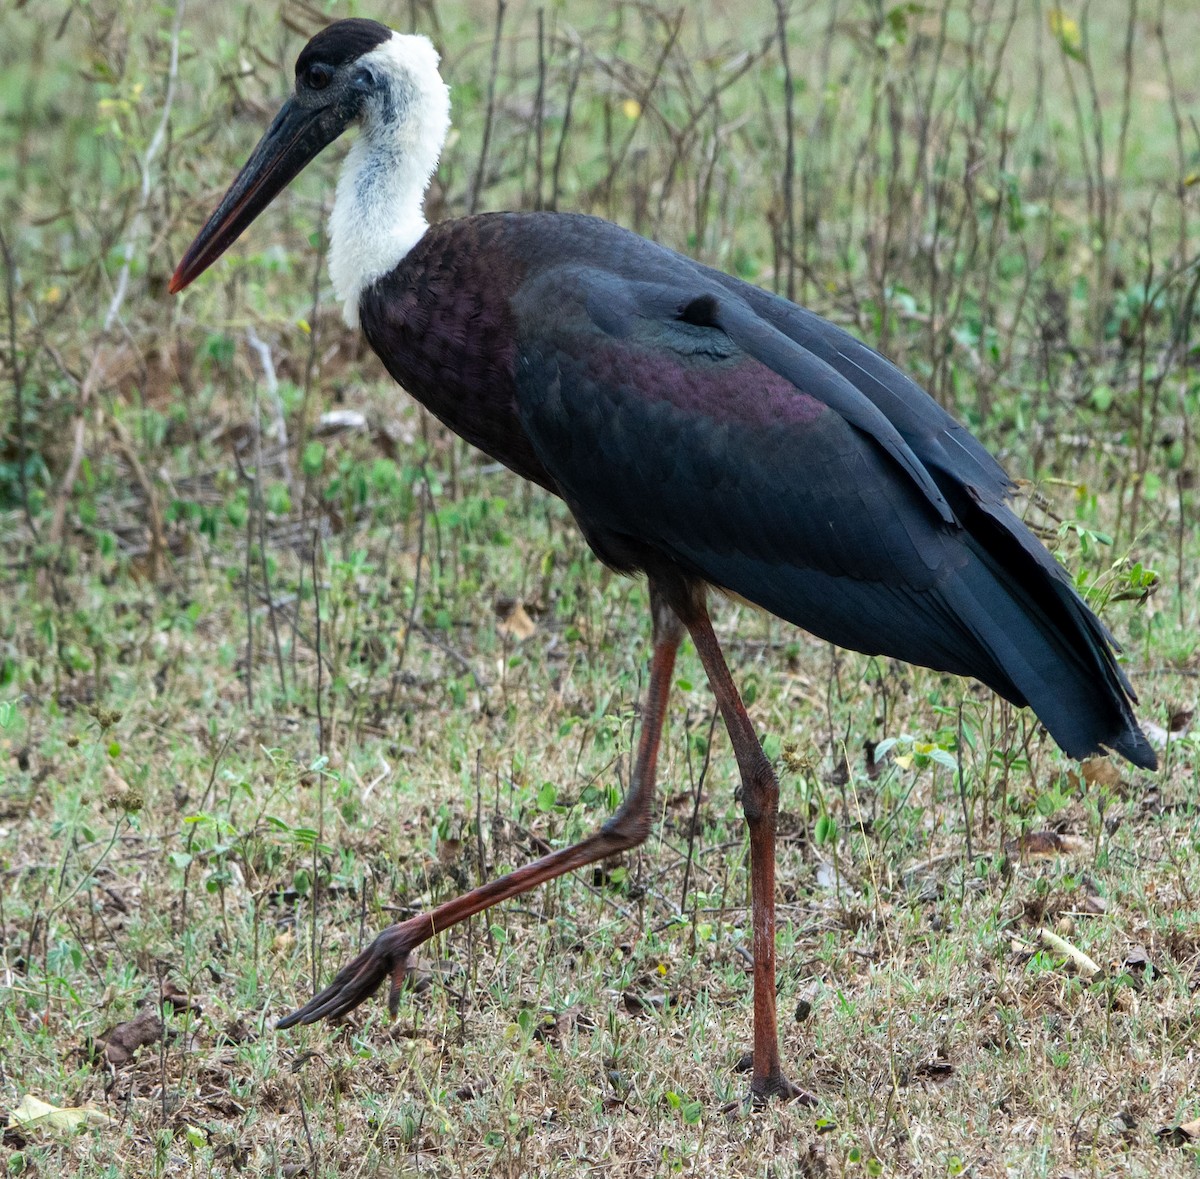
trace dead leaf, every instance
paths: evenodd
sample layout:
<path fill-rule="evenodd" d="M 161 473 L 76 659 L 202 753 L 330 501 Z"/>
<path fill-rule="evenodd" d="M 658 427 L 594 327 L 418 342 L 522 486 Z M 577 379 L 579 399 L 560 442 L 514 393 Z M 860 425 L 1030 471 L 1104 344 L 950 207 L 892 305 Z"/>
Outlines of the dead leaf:
<path fill-rule="evenodd" d="M 917 1065 L 912 1071 L 908 1079 L 913 1080 L 924 1078 L 935 1080 L 944 1080 L 954 1073 L 954 1065 L 939 1052 L 936 1056 Z"/>
<path fill-rule="evenodd" d="M 1122 964 L 1124 970 L 1133 975 L 1153 979 L 1158 973 L 1150 959 L 1147 951 L 1142 944 L 1134 944 L 1127 952 Z"/>
<path fill-rule="evenodd" d="M 879 743 L 868 739 L 863 742 L 863 747 L 865 755 L 865 766 L 868 780 L 873 781 L 877 780 L 887 765 L 888 759 L 887 755 L 880 759 L 876 759 L 876 750 Z"/>
<path fill-rule="evenodd" d="M 519 642 L 527 640 L 536 633 L 536 625 L 530 617 L 523 603 L 519 602 L 512 603 L 505 612 L 503 603 L 497 603 L 496 608 L 501 620 L 498 624 L 497 628 L 501 634 L 513 638 Z"/>
<path fill-rule="evenodd" d="M 443 867 L 453 867 L 461 860 L 463 845 L 462 840 L 449 837 L 439 839 L 437 847 L 437 859 Z"/>
<path fill-rule="evenodd" d="M 1106 757 L 1090 757 L 1081 762 L 1080 768 L 1083 779 L 1090 785 L 1108 787 L 1112 788 L 1118 785 L 1120 781 L 1120 771 L 1112 760 Z"/>
<path fill-rule="evenodd" d="M 255 1042 L 258 1037 L 254 1029 L 240 1017 L 226 1024 L 225 1028 L 216 1037 L 217 1045 L 237 1045 Z"/>
<path fill-rule="evenodd" d="M 121 1023 L 95 1039 L 98 1046 L 102 1046 L 106 1058 L 112 1065 L 119 1067 L 131 1061 L 140 1047 L 156 1042 L 162 1037 L 164 1028 L 162 1020 L 151 1011 L 143 1011 L 132 1020 Z"/>
<path fill-rule="evenodd" d="M 1175 736 L 1185 734 L 1191 723 L 1194 715 L 1194 709 L 1185 706 L 1172 710 L 1168 720 L 1168 730 L 1171 736 Z"/>
<path fill-rule="evenodd" d="M 1044 927 L 1038 930 L 1038 940 L 1048 949 L 1057 954 L 1063 955 L 1074 967 L 1083 978 L 1091 978 L 1101 973 L 1100 966 L 1084 952 L 1057 934 Z"/>
<path fill-rule="evenodd" d="M 198 1016 L 202 1015 L 202 1009 L 197 1001 L 193 999 L 178 987 L 173 980 L 167 979 L 163 981 L 160 993 L 160 1003 L 165 1006 L 169 1006 L 177 1013 L 189 1010 L 193 1015 Z"/>
<path fill-rule="evenodd" d="M 1149 742 L 1155 747 L 1161 749 L 1165 748 L 1169 741 L 1171 734 L 1164 728 L 1153 721 L 1147 720 L 1140 723 Z"/>
<path fill-rule="evenodd" d="M 576 1027 L 590 1030 L 594 1025 L 592 1018 L 582 1006 L 572 1005 L 559 1012 L 545 1009 L 540 1013 L 540 1021 L 534 1029 L 533 1033 L 534 1039 L 559 1043 L 563 1034 Z"/>
<path fill-rule="evenodd" d="M 645 1014 L 652 1011 L 662 1011 L 671 1005 L 672 1001 L 671 996 L 661 992 L 637 994 L 632 991 L 625 991 L 622 996 L 625 1008 L 630 1013 L 636 1015 Z"/>
<path fill-rule="evenodd" d="M 1200 1117 L 1173 1127 L 1163 1127 L 1158 1131 L 1156 1136 L 1170 1145 L 1180 1147 L 1200 1141 Z"/>
<path fill-rule="evenodd" d="M 1086 849 L 1086 842 L 1076 837 L 1065 835 L 1049 830 L 1027 833 L 1018 839 L 1005 842 L 1005 851 L 1010 855 L 1015 855 L 1023 860 L 1074 853 Z"/>
<path fill-rule="evenodd" d="M 69 1132 L 86 1125 L 109 1125 L 115 1120 L 97 1109 L 89 1107 L 58 1107 L 27 1093 L 17 1106 L 11 1110 L 7 1124 L 7 1129 L 35 1129 L 40 1127 Z"/>
<path fill-rule="evenodd" d="M 691 790 L 683 790 L 672 795 L 665 800 L 664 805 L 667 809 L 678 809 L 696 806 L 696 798 Z M 701 805 L 708 801 L 708 794 L 702 794 L 699 801 Z"/>
<path fill-rule="evenodd" d="M 321 415 L 313 434 L 318 437 L 326 436 L 349 430 L 350 431 L 363 430 L 367 424 L 366 416 L 360 411 L 347 408 L 328 410 Z"/>

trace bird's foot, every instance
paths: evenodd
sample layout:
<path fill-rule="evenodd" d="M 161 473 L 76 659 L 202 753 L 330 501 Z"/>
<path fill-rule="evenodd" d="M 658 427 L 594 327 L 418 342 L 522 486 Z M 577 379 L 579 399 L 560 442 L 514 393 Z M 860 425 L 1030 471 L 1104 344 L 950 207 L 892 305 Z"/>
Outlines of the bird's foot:
<path fill-rule="evenodd" d="M 766 1105 L 771 1098 L 778 1098 L 785 1101 L 794 1101 L 806 1106 L 815 1106 L 818 1098 L 812 1093 L 796 1085 L 779 1069 L 761 1078 L 756 1076 L 752 1080 L 748 1103 L 755 1108 L 760 1108 Z"/>
<path fill-rule="evenodd" d="M 427 931 L 427 918 L 419 917 L 392 926 L 382 932 L 368 948 L 340 971 L 328 986 L 298 1010 L 280 1019 L 276 1026 L 281 1029 L 342 1016 L 360 1004 L 377 990 L 386 977 L 391 976 L 388 1005 L 390 1014 L 394 1016 L 398 1010 L 401 992 L 413 969 L 412 951 Z"/>
<path fill-rule="evenodd" d="M 753 1109 L 762 1109 L 772 1097 L 779 1097 L 780 1101 L 797 1101 L 803 1106 L 815 1106 L 817 1102 L 816 1096 L 788 1080 L 780 1066 L 776 1064 L 751 1078 L 750 1091 L 743 1101 L 732 1101 L 721 1108 L 721 1113 L 747 1112 Z M 754 1072 L 754 1053 L 748 1051 L 733 1067 L 733 1072 Z"/>
<path fill-rule="evenodd" d="M 785 1101 L 795 1101 L 806 1107 L 816 1106 L 818 1099 L 814 1094 L 794 1084 L 777 1064 L 773 1069 L 769 1069 L 752 1077 L 749 1093 L 742 1102 L 731 1102 L 722 1107 L 723 1114 L 761 1109 L 774 1097 Z M 736 1072 L 753 1072 L 753 1053 L 747 1052 L 734 1067 Z"/>

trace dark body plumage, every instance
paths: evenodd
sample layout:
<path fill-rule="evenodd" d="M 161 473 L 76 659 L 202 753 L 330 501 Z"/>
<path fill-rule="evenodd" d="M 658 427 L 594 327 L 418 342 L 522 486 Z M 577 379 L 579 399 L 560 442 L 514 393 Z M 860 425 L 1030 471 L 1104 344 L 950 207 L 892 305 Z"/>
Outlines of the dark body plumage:
<path fill-rule="evenodd" d="M 972 435 L 899 370 L 853 337 L 802 308 L 598 219 L 566 214 L 495 214 L 434 225 L 397 268 L 363 292 L 360 313 L 365 334 L 394 377 L 454 431 L 507 466 L 564 498 L 597 555 L 617 570 L 706 582 L 736 594 L 839 646 L 975 677 L 1018 706 L 1030 705 L 1068 755 L 1080 758 L 1109 747 L 1140 766 L 1153 767 L 1155 757 L 1132 714 L 1130 684 L 1114 660 L 1110 635 L 1079 598 L 1064 571 L 1009 508 L 1010 479 Z"/>

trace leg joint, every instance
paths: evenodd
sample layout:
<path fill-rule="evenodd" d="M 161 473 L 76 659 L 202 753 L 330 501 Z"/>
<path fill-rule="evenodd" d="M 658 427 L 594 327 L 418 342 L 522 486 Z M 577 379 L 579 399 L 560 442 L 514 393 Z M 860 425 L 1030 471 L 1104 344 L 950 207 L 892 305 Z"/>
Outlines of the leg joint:
<path fill-rule="evenodd" d="M 601 834 L 617 843 L 615 850 L 627 850 L 637 846 L 644 842 L 649 834 L 651 824 L 649 815 L 643 811 L 626 811 L 623 806 L 616 814 L 605 823 L 601 829 Z"/>
<path fill-rule="evenodd" d="M 777 776 L 764 755 L 745 775 L 743 780 L 742 799 L 743 812 L 748 822 L 752 824 L 767 822 L 774 828 L 778 809 L 779 788 Z"/>

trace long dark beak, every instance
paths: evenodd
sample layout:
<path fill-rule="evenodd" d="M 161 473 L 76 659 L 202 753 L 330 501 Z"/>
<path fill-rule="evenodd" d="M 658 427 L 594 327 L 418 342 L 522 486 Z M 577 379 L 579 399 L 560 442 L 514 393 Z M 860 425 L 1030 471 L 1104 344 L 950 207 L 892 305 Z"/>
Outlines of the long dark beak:
<path fill-rule="evenodd" d="M 217 260 L 286 185 L 326 146 L 344 130 L 350 119 L 333 104 L 315 109 L 302 108 L 293 97 L 283 106 L 218 206 L 187 250 L 172 277 L 168 289 L 177 294 Z"/>

